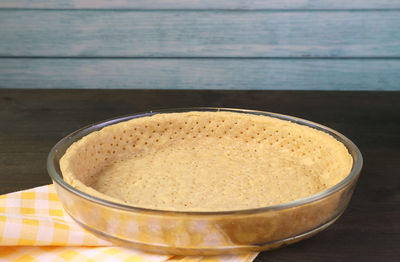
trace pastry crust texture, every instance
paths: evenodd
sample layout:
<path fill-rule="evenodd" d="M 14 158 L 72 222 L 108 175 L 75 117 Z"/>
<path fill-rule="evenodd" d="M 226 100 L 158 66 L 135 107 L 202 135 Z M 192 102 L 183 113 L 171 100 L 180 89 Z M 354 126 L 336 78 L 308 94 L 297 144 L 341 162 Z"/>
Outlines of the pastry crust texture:
<path fill-rule="evenodd" d="M 74 187 L 89 194 L 111 201 L 142 208 L 176 211 L 223 211 L 259 208 L 280 204 L 311 196 L 331 187 L 343 180 L 350 172 L 352 165 L 352 158 L 344 145 L 328 134 L 312 128 L 272 117 L 230 112 L 200 112 L 194 111 L 183 113 L 166 113 L 133 119 L 103 128 L 84 137 L 70 146 L 60 161 L 60 165 L 64 180 Z"/>

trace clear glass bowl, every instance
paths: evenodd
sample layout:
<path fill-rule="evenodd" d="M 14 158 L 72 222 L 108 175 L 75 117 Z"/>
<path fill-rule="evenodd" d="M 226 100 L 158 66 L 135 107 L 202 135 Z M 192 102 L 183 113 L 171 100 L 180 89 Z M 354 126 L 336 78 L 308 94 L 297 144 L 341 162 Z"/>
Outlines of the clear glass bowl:
<path fill-rule="evenodd" d="M 59 141 L 52 149 L 49 154 L 47 164 L 48 171 L 65 209 L 76 222 L 100 237 L 108 240 L 117 244 L 136 248 L 150 252 L 183 255 L 210 255 L 256 251 L 263 251 L 273 249 L 296 242 L 309 237 L 324 229 L 338 219 L 348 205 L 362 167 L 362 156 L 358 148 L 347 138 L 341 134 L 324 126 L 298 118 L 274 113 L 248 110 L 213 108 L 189 108 L 187 109 L 175 109 L 129 115 L 94 124 L 76 131 Z M 353 158 L 353 167 L 346 178 L 334 186 L 315 195 L 287 203 L 260 208 L 235 211 L 213 212 L 184 212 L 153 210 L 115 203 L 92 196 L 71 186 L 64 181 L 60 169 L 59 162 L 68 147 L 73 143 L 91 132 L 99 130 L 106 126 L 133 119 L 161 113 L 184 112 L 191 111 L 225 111 L 268 116 L 290 121 L 326 132 L 344 144 Z"/>

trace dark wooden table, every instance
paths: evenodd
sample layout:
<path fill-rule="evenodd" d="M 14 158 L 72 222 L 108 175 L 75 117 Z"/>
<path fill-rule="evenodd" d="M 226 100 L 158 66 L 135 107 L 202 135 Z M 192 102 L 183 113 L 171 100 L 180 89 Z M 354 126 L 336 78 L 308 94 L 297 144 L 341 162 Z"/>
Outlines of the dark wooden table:
<path fill-rule="evenodd" d="M 246 108 L 277 112 L 297 116 L 326 125 L 343 133 L 357 144 L 363 154 L 365 163 L 356 189 L 349 206 L 341 218 L 326 230 L 308 240 L 274 251 L 261 253 L 255 261 L 400 261 L 400 92 L 324 92 L 302 91 L 192 91 L 94 90 L 14 90 L 0 89 L 0 193 L 6 193 L 50 183 L 45 164 L 48 151 L 57 141 L 70 132 L 90 123 L 125 114 L 164 108 L 203 106 Z"/>

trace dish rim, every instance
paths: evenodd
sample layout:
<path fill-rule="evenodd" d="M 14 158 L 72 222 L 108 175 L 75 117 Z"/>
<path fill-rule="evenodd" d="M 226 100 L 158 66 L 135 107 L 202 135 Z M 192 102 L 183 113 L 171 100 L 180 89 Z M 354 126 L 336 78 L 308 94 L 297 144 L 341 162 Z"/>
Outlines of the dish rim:
<path fill-rule="evenodd" d="M 317 201 L 329 196 L 339 191 L 349 185 L 359 177 L 363 164 L 363 158 L 359 149 L 352 141 L 342 134 L 326 126 L 311 121 L 296 117 L 283 114 L 257 110 L 230 108 L 208 107 L 193 107 L 191 108 L 182 108 L 162 109 L 124 115 L 97 122 L 83 127 L 69 134 L 57 142 L 51 149 L 47 158 L 47 170 L 53 182 L 69 192 L 84 199 L 94 203 L 125 211 L 153 213 L 155 214 L 182 215 L 210 216 L 221 215 L 253 214 L 292 208 L 297 207 Z M 192 111 L 209 112 L 225 112 L 242 113 L 254 115 L 262 115 L 276 118 L 298 124 L 307 126 L 327 133 L 343 144 L 347 149 L 353 160 L 352 168 L 348 175 L 337 184 L 318 193 L 307 197 L 275 205 L 248 209 L 244 209 L 220 211 L 180 211 L 146 208 L 114 202 L 88 194 L 72 186 L 63 180 L 61 171 L 59 165 L 59 160 L 68 148 L 76 141 L 89 134 L 110 125 L 130 120 L 135 118 L 146 117 L 158 114 L 169 113 L 175 113 L 194 112 Z"/>

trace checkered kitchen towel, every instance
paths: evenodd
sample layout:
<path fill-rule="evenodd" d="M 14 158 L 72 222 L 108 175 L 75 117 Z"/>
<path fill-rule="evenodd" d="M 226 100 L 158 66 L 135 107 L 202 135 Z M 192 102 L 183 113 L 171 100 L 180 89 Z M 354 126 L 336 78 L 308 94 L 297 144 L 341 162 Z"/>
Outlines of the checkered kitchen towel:
<path fill-rule="evenodd" d="M 243 262 L 252 261 L 258 253 L 251 253 L 240 255 L 234 255 L 202 257 L 187 257 L 151 254 L 132 249 L 114 246 L 109 242 L 98 238 L 78 225 L 66 214 L 52 184 L 31 189 L 7 194 L 0 196 L 0 261 L 116 261 L 188 261 L 193 262 L 202 260 L 215 261 Z"/>

